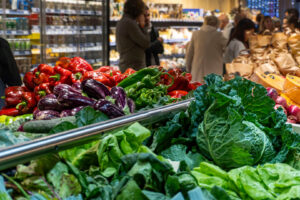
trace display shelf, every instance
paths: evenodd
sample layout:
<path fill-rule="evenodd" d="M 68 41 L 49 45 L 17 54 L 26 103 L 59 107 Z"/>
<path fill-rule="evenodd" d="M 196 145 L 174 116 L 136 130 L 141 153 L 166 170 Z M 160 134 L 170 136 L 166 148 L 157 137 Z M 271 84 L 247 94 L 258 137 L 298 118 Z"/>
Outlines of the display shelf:
<path fill-rule="evenodd" d="M 19 50 L 17 51 L 13 51 L 14 56 L 30 56 L 31 55 L 31 51 L 29 50 Z"/>
<path fill-rule="evenodd" d="M 30 35 L 30 31 L 24 30 L 7 30 L 6 33 L 6 35 L 12 35 L 21 36 Z M 4 31 L 2 29 L 0 32 L 0 35 L 4 35 Z"/>
<path fill-rule="evenodd" d="M 16 15 L 23 16 L 27 16 L 31 14 L 29 10 L 16 10 L 6 9 L 5 12 L 6 15 Z M 3 9 L 0 9 L 0 14 L 4 14 L 3 11 L 4 13 Z"/>
<path fill-rule="evenodd" d="M 168 105 L 146 111 L 117 118 L 93 124 L 83 127 L 59 133 L 51 135 L 41 138 L 37 139 L 17 145 L 12 146 L 1 149 L 0 154 L 0 170 L 3 170 L 18 165 L 16 164 L 24 163 L 43 155 L 51 153 L 56 153 L 63 150 L 92 141 L 99 138 L 105 132 L 129 125 L 135 122 L 139 122 L 145 125 L 151 124 L 162 120 L 170 117 L 181 111 L 186 110 L 193 99 L 189 99 L 181 102 Z"/>
<path fill-rule="evenodd" d="M 153 19 L 151 21 L 154 27 L 165 27 L 176 26 L 180 27 L 184 26 L 184 27 L 188 26 L 193 27 L 198 26 L 202 26 L 203 22 L 202 20 L 200 21 L 190 20 L 180 19 L 182 20 L 176 19 Z M 114 18 L 110 19 L 110 26 L 115 27 L 117 23 L 120 19 L 119 19 Z"/>
<path fill-rule="evenodd" d="M 170 55 L 161 55 L 160 57 L 165 59 L 180 58 L 185 58 L 185 54 L 172 54 Z"/>
<path fill-rule="evenodd" d="M 110 60 L 110 65 L 113 65 L 118 66 L 119 64 L 119 60 Z"/>
<path fill-rule="evenodd" d="M 177 38 L 179 39 L 173 38 L 175 39 L 168 39 L 164 40 L 164 43 L 179 43 L 188 42 L 189 40 L 190 39 L 182 38 Z"/>
<path fill-rule="evenodd" d="M 102 12 L 100 11 L 84 10 L 80 10 L 68 9 L 52 9 L 46 8 L 45 10 L 46 14 L 52 14 L 63 15 L 61 14 L 70 15 L 78 15 L 76 14 L 83 16 L 101 16 L 102 14 Z M 38 8 L 32 8 L 32 12 L 37 13 L 41 12 L 40 11 L 40 9 Z"/>

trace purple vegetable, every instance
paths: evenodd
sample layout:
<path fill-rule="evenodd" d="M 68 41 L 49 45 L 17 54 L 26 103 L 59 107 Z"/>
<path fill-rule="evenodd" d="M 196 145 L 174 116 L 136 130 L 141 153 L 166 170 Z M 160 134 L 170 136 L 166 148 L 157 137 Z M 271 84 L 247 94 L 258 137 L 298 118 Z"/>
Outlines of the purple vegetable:
<path fill-rule="evenodd" d="M 119 107 L 109 101 L 103 99 L 99 99 L 94 106 L 95 109 L 100 111 L 107 115 L 110 118 L 114 118 L 124 116 L 125 114 Z"/>
<path fill-rule="evenodd" d="M 82 90 L 81 83 L 79 82 L 75 82 L 77 83 L 73 83 L 72 87 L 77 90 L 80 91 Z"/>
<path fill-rule="evenodd" d="M 60 117 L 64 117 L 77 115 L 75 114 L 80 111 L 80 110 L 84 108 L 84 106 L 80 106 L 69 110 L 65 110 L 60 113 Z"/>
<path fill-rule="evenodd" d="M 107 96 L 110 96 L 111 94 L 107 87 L 103 84 L 100 82 L 93 79 L 88 79 L 84 81 L 81 84 L 83 92 L 84 92 L 89 96 L 93 98 L 99 99 L 103 99 Z"/>
<path fill-rule="evenodd" d="M 37 106 L 39 110 L 43 111 L 44 110 L 51 110 L 60 111 L 64 110 L 68 108 L 68 106 L 64 104 L 60 104 L 57 99 L 55 95 L 53 94 L 49 95 L 48 95 L 44 97 L 39 101 Z"/>
<path fill-rule="evenodd" d="M 129 98 L 128 97 L 127 104 L 131 113 L 134 113 L 135 111 L 135 104 L 133 100 Z"/>
<path fill-rule="evenodd" d="M 67 92 L 70 93 L 70 92 L 81 95 L 81 91 L 79 91 L 69 85 L 65 84 L 60 84 L 56 86 L 55 86 L 53 90 L 53 93 L 58 96 L 61 94 L 63 94 Z"/>
<path fill-rule="evenodd" d="M 50 110 L 44 110 L 42 111 L 38 111 L 34 113 L 34 119 L 39 120 L 48 120 L 56 118 L 59 118 L 60 117 L 60 113 L 56 111 Z"/>
<path fill-rule="evenodd" d="M 68 92 L 61 94 L 58 98 L 58 102 L 62 104 L 67 105 L 72 108 L 82 106 L 93 106 L 95 104 L 95 100 L 91 99 L 92 98 L 82 96 L 81 94 L 77 94 L 72 92 Z"/>
<path fill-rule="evenodd" d="M 116 99 L 115 104 L 120 107 L 119 108 L 123 109 L 127 104 L 127 97 L 125 92 L 123 88 L 119 87 L 113 87 L 111 90 L 111 95 L 113 99 L 114 97 L 115 101 Z"/>

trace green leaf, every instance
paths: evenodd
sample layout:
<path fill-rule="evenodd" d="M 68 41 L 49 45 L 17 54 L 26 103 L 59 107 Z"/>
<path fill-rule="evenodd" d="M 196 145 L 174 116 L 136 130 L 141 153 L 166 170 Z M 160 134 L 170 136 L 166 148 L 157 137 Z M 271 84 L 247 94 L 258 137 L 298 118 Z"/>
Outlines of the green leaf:
<path fill-rule="evenodd" d="M 34 176 L 36 177 L 31 177 L 26 179 L 23 181 L 22 182 L 22 186 L 28 190 L 32 192 L 36 192 L 38 193 L 42 191 L 43 192 L 50 197 L 54 198 L 53 197 L 54 193 L 55 193 L 53 188 L 50 185 L 44 178 L 45 177 Z"/>
<path fill-rule="evenodd" d="M 105 114 L 99 111 L 94 110 L 92 107 L 85 107 L 76 114 L 76 123 L 78 127 L 80 127 L 88 125 L 95 123 L 96 123 L 110 119 Z"/>
<path fill-rule="evenodd" d="M 20 144 L 18 143 L 23 143 L 27 141 L 30 141 L 30 139 L 22 135 L 16 136 L 13 133 L 13 132 L 7 129 L 0 129 L 0 149 L 6 147 L 13 145 Z"/>
<path fill-rule="evenodd" d="M 142 191 L 139 187 L 134 180 L 130 180 L 122 189 L 120 194 L 116 197 L 116 200 L 130 200 L 134 199 L 137 200 L 141 200 L 146 199 L 146 197 L 142 192 Z"/>
<path fill-rule="evenodd" d="M 63 162 L 58 162 L 55 166 L 47 175 L 47 180 L 52 183 L 52 184 L 57 191 L 59 191 L 61 184 L 61 182 L 63 175 L 68 173 L 68 166 L 62 163 Z"/>
<path fill-rule="evenodd" d="M 76 195 L 80 194 L 81 190 L 81 187 L 78 181 L 74 175 L 70 174 L 63 174 L 62 178 L 61 176 L 61 181 L 59 191 L 59 196 L 63 198 L 70 197 L 68 196 Z"/>
<path fill-rule="evenodd" d="M 162 193 L 154 192 L 146 190 L 143 190 L 142 193 L 146 196 L 147 200 L 169 200 L 169 198 L 168 198 Z"/>
<path fill-rule="evenodd" d="M 186 153 L 187 149 L 187 146 L 180 144 L 175 144 L 177 145 L 173 145 L 169 148 L 161 152 L 161 155 L 164 157 L 173 161 L 185 161 L 191 171 L 194 167 L 199 166 L 200 162 L 205 161 L 205 159 L 201 154 L 197 153 L 188 152 L 188 154 Z"/>
<path fill-rule="evenodd" d="M 12 199 L 9 194 L 5 187 L 5 184 L 3 176 L 0 175 L 0 199 L 7 200 L 12 200 Z"/>
<path fill-rule="evenodd" d="M 61 123 L 56 126 L 52 129 L 51 128 L 50 134 L 52 134 L 62 132 L 73 129 L 77 128 L 77 126 L 70 122 L 66 121 L 65 121 Z"/>

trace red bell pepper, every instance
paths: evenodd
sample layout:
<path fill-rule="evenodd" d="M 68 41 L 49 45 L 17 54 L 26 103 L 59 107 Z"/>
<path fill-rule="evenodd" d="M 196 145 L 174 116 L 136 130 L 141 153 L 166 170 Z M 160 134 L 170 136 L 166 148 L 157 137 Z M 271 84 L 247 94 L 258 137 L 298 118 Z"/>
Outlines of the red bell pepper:
<path fill-rule="evenodd" d="M 0 110 L 0 115 L 15 116 L 19 115 L 19 110 L 15 108 L 2 108 L 4 109 Z"/>
<path fill-rule="evenodd" d="M 183 90 L 174 90 L 170 92 L 167 94 L 173 98 L 180 98 L 188 94 L 188 92 Z"/>
<path fill-rule="evenodd" d="M 112 82 L 107 74 L 100 72 L 93 71 L 89 71 L 85 73 L 84 76 L 83 80 L 89 79 L 93 79 L 98 81 L 102 83 L 107 86 L 111 87 L 115 86 L 115 83 Z"/>
<path fill-rule="evenodd" d="M 40 99 L 48 94 L 51 94 L 52 93 L 52 89 L 53 89 L 50 83 L 44 83 L 40 84 L 41 85 L 35 87 L 34 91 L 36 100 L 38 102 Z"/>
<path fill-rule="evenodd" d="M 44 64 L 40 64 L 34 71 L 34 75 L 35 77 L 33 79 L 34 84 L 37 86 L 43 83 L 48 83 L 50 81 L 49 78 L 51 76 L 55 74 L 54 68 L 48 65 Z"/>
<path fill-rule="evenodd" d="M 121 72 L 118 67 L 104 66 L 100 67 L 99 69 L 97 69 L 93 71 L 105 73 L 110 75 L 111 76 L 118 75 L 116 74 L 121 74 Z"/>
<path fill-rule="evenodd" d="M 69 70 L 73 73 L 82 72 L 80 73 L 84 74 L 84 72 L 89 71 L 93 71 L 93 69 L 91 65 L 85 60 L 79 57 L 73 57 L 68 67 L 68 71 Z"/>
<path fill-rule="evenodd" d="M 72 83 L 81 82 L 83 81 L 84 76 L 81 72 L 77 72 L 77 73 L 74 74 L 74 72 L 71 76 L 71 79 Z"/>
<path fill-rule="evenodd" d="M 196 90 L 199 86 L 203 85 L 201 83 L 197 82 L 191 82 L 188 86 L 189 90 Z"/>
<path fill-rule="evenodd" d="M 135 69 L 129 68 L 122 74 L 127 75 L 128 75 L 128 76 L 135 73 L 137 71 L 133 70 Z"/>
<path fill-rule="evenodd" d="M 182 73 L 182 70 L 178 68 L 174 68 L 176 69 L 169 70 L 168 72 L 172 77 L 173 75 L 174 80 L 174 84 L 170 87 L 168 88 L 168 92 L 175 90 L 189 90 L 188 87 L 189 83 L 191 79 L 191 76 L 187 75 L 189 73 Z M 170 85 L 172 81 L 172 78 L 167 75 L 164 75 L 160 78 L 162 79 L 162 83 L 166 85 Z"/>
<path fill-rule="evenodd" d="M 35 99 L 35 95 L 34 92 L 24 92 L 22 95 L 22 102 L 17 105 L 16 108 L 17 109 L 18 109 L 21 114 L 25 114 L 30 112 L 35 108 L 37 103 Z"/>
<path fill-rule="evenodd" d="M 29 90 L 25 87 L 21 86 L 10 86 L 12 87 L 7 87 L 5 90 L 5 102 L 7 107 L 11 107 L 12 106 L 14 107 L 22 101 L 22 95 L 23 93 L 28 91 Z"/>
<path fill-rule="evenodd" d="M 66 57 L 62 57 L 56 62 L 56 66 L 59 66 L 63 68 L 68 69 L 70 64 L 72 60 L 71 58 Z"/>
<path fill-rule="evenodd" d="M 24 85 L 30 90 L 33 91 L 35 86 L 34 81 L 33 81 L 35 77 L 34 73 L 32 72 L 27 72 L 24 76 L 23 81 Z"/>
<path fill-rule="evenodd" d="M 129 76 L 126 75 L 124 74 L 118 74 L 113 76 L 110 78 L 114 81 L 115 85 L 116 85 Z"/>
<path fill-rule="evenodd" d="M 49 77 L 50 79 L 51 84 L 57 86 L 55 85 L 64 84 L 70 84 L 71 82 L 70 77 L 72 74 L 72 72 L 68 70 L 58 66 L 56 66 L 55 65 L 54 70 L 56 74 L 52 76 Z"/>

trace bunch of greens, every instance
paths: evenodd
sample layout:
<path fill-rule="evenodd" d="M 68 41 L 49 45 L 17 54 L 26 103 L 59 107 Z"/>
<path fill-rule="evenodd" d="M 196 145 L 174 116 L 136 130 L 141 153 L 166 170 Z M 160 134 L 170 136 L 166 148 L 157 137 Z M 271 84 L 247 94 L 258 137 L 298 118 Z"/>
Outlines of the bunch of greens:
<path fill-rule="evenodd" d="M 254 167 L 246 166 L 226 172 L 217 166 L 204 162 L 202 162 L 199 167 L 195 168 L 192 173 L 197 179 L 199 186 L 210 191 L 216 185 L 217 185 L 225 190 L 232 200 L 245 199 L 253 200 L 274 199 L 278 200 L 289 199 L 299 199 L 300 185 L 300 171 L 293 168 L 286 164 L 281 163 L 260 165 L 255 168 Z"/>
<path fill-rule="evenodd" d="M 272 163 L 288 161 L 288 157 L 293 154 L 297 155 L 299 151 L 300 136 L 293 132 L 291 125 L 286 124 L 286 117 L 283 110 L 274 110 L 274 102 L 267 95 L 266 89 L 262 86 L 245 79 L 238 77 L 225 83 L 220 76 L 211 74 L 205 78 L 206 84 L 200 87 L 194 92 L 195 100 L 191 104 L 187 113 L 181 113 L 176 116 L 164 126 L 159 129 L 155 132 L 152 147 L 155 152 L 160 153 L 163 149 L 168 148 L 175 143 L 181 143 L 186 145 L 189 150 L 191 145 L 186 144 L 187 141 L 197 141 L 198 152 L 224 169 L 230 169 L 248 165 L 252 166 L 261 163 L 271 162 Z M 165 144 L 163 147 L 156 144 Z"/>

